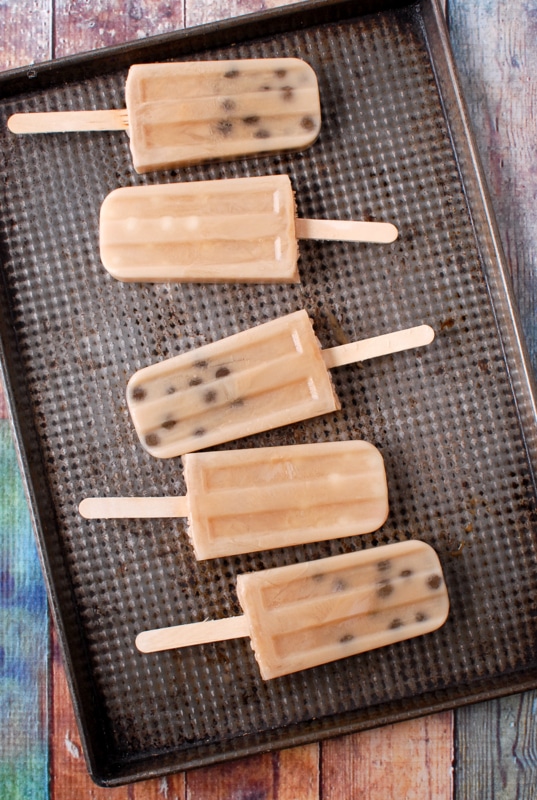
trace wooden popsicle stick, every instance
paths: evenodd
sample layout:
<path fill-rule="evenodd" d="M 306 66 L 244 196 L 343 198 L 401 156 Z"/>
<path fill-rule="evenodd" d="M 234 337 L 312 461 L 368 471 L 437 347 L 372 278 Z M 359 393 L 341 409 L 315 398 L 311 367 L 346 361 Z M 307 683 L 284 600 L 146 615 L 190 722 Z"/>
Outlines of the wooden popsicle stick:
<path fill-rule="evenodd" d="M 378 243 L 390 243 L 396 240 L 398 236 L 398 230 L 396 226 L 390 223 L 361 221 L 304 219 L 296 218 L 295 223 L 295 232 L 298 239 L 331 240 Z"/>
<path fill-rule="evenodd" d="M 79 504 L 79 512 L 85 519 L 155 518 L 165 518 L 188 517 L 189 512 L 187 496 L 178 497 L 104 497 L 86 498 Z"/>
<path fill-rule="evenodd" d="M 245 637 L 250 635 L 249 627 L 246 615 L 205 621 L 145 631 L 136 636 L 135 642 L 137 649 L 145 653 L 155 652 L 188 646 Z"/>
<path fill-rule="evenodd" d="M 7 123 L 9 129 L 12 133 L 19 134 L 50 133 L 57 132 L 128 130 L 128 113 L 126 109 L 106 109 L 104 110 L 96 110 L 18 113 L 11 116 Z"/>
<path fill-rule="evenodd" d="M 325 365 L 329 369 L 389 354 L 430 344 L 434 339 L 435 335 L 434 330 L 428 325 L 419 326 L 374 337 L 360 341 L 321 350 Z"/>

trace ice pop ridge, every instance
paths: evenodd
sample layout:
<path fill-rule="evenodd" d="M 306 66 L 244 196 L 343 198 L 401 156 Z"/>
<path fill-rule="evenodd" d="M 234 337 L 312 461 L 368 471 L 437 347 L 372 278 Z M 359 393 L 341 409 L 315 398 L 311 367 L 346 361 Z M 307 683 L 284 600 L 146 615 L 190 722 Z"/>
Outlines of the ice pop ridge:
<path fill-rule="evenodd" d="M 81 515 L 91 518 L 173 516 L 188 516 L 190 537 L 197 559 L 207 559 L 369 533 L 383 526 L 388 513 L 388 491 L 383 459 L 377 448 L 365 441 L 344 441 L 186 454 L 183 458 L 187 496 L 175 498 L 86 498 L 80 505 Z"/>
<path fill-rule="evenodd" d="M 237 591 L 243 616 L 143 632 L 136 639 L 136 646 L 143 652 L 151 652 L 249 635 L 262 678 L 267 680 L 389 645 L 434 631 L 445 623 L 449 610 L 449 601 L 441 565 L 436 552 L 425 542 L 412 540 L 318 560 L 239 575 L 237 579 Z"/>
<path fill-rule="evenodd" d="M 431 343 L 435 332 L 427 325 L 321 351 L 307 311 L 301 310 L 139 370 L 130 379 L 127 389 L 127 403 L 135 429 L 144 448 L 155 457 L 169 458 L 337 410 L 341 405 L 332 387 L 329 369 L 338 366 Z"/>
<path fill-rule="evenodd" d="M 110 193 L 103 202 L 100 215 L 100 252 L 103 265 L 116 278 L 124 281 L 265 282 L 299 282 L 297 238 L 320 238 L 387 243 L 397 238 L 397 229 L 391 223 L 338 220 L 296 220 L 293 188 L 287 174 L 118 188 Z"/>
<path fill-rule="evenodd" d="M 74 112 L 50 112 L 13 115 L 8 121 L 8 128 L 15 133 L 58 132 L 80 130 L 112 130 L 128 128 L 134 168 L 140 173 L 214 160 L 226 160 L 241 156 L 300 149 L 311 145 L 318 135 L 321 123 L 320 101 L 316 75 L 308 63 L 296 58 L 251 59 L 163 63 L 135 65 L 130 68 L 126 83 L 126 110 Z"/>

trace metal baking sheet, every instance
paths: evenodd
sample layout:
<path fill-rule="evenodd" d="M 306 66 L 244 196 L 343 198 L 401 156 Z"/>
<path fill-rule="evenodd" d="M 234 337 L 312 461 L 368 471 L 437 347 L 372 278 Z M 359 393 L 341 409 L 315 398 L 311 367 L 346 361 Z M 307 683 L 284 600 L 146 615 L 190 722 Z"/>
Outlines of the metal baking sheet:
<path fill-rule="evenodd" d="M 389 722 L 537 685 L 537 622 L 533 602 L 537 578 L 535 523 L 535 413 L 532 381 L 495 229 L 437 1 L 419 3 L 315 2 L 5 74 L 0 78 L 1 114 L 0 326 L 4 380 L 45 575 L 64 654 L 89 769 L 95 781 L 109 786 Z M 140 448 L 126 409 L 124 386 L 135 369 L 300 308 L 309 310 L 323 347 L 427 322 L 436 329 L 433 345 L 333 372 L 342 411 L 233 443 L 236 448 L 363 437 L 380 448 L 387 467 L 391 509 L 388 521 L 377 534 L 196 564 L 182 520 L 84 522 L 76 510 L 84 496 L 183 494 L 181 460 L 157 461 Z M 413 537 L 430 542 L 442 560 L 451 601 L 450 619 L 440 632 L 266 683 L 262 682 L 247 639 L 146 656 L 136 651 L 133 638 L 142 629 L 237 614 L 236 574 L 369 547 Z M 291 175 L 300 216 L 388 220 L 400 227 L 400 239 L 388 246 L 322 242 L 301 243 L 301 285 L 150 285 L 118 283 L 104 271 L 98 256 L 98 212 L 105 195 L 118 186 L 276 173 Z M 6 132 L 6 118 L 15 111 L 123 107 L 126 69 L 133 62 L 281 55 L 301 56 L 315 68 L 320 84 L 324 124 L 318 142 L 306 151 L 138 176 L 133 170 L 125 133 L 82 133 L 16 137 Z"/>

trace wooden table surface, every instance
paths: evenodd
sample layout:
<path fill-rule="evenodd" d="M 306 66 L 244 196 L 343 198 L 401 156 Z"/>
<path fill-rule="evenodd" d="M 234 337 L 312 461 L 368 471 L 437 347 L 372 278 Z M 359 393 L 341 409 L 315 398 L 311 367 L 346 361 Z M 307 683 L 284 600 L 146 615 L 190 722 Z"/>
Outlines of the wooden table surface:
<path fill-rule="evenodd" d="M 34 548 L 31 527 L 14 456 L 4 398 L 0 391 L 0 798 L 75 800 L 79 798 L 198 800 L 238 799 L 243 800 L 350 800 L 354 798 L 413 800 L 529 800 L 537 797 L 537 692 L 530 692 L 368 732 L 112 790 L 97 788 L 87 775 Z M 517 296 L 534 368 L 537 362 L 537 168 L 534 156 L 537 138 L 537 0 L 448 0 L 445 9 L 456 61 L 475 130 Z M 279 0 L 9 0 L 0 4 L 0 69 L 7 69 L 287 3 Z"/>

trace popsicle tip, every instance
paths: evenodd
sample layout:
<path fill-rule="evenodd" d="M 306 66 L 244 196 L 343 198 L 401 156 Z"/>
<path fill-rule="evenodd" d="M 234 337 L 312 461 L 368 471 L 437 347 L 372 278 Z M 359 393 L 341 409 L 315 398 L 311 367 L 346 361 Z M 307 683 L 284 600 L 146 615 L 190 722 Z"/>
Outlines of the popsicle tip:
<path fill-rule="evenodd" d="M 7 127 L 10 132 L 17 134 L 22 132 L 21 123 L 21 118 L 24 115 L 18 114 L 14 114 L 9 117 L 7 121 Z"/>
<path fill-rule="evenodd" d="M 92 519 L 91 506 L 91 498 L 84 498 L 79 504 L 78 509 L 79 513 L 83 518 L 88 519 Z"/>
<path fill-rule="evenodd" d="M 148 639 L 147 632 L 141 632 L 136 636 L 135 641 L 135 645 L 138 650 L 143 653 L 149 653 L 153 651 L 149 644 Z"/>
<path fill-rule="evenodd" d="M 390 223 L 385 223 L 386 227 L 386 240 L 385 238 L 386 243 L 391 243 L 397 240 L 399 236 L 399 230 L 394 224 Z"/>

